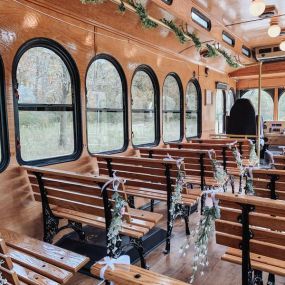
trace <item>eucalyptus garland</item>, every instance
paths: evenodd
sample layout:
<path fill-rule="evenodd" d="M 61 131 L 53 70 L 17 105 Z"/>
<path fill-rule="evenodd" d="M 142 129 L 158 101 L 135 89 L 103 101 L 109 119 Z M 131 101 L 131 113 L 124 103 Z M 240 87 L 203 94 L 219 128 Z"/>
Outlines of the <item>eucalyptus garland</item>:
<path fill-rule="evenodd" d="M 182 29 L 175 24 L 172 20 L 168 20 L 164 18 L 160 20 L 160 21 L 169 27 L 175 34 L 177 38 L 181 44 L 185 44 L 188 41 Z"/>
<path fill-rule="evenodd" d="M 204 270 L 208 265 L 208 246 L 210 238 L 212 237 L 215 230 L 215 220 L 220 218 L 220 210 L 217 202 L 213 196 L 213 207 L 206 206 L 203 211 L 203 215 L 201 218 L 197 228 L 194 233 L 195 238 L 194 247 L 194 253 L 192 271 L 192 275 L 190 279 L 190 284 L 194 283 L 196 273 L 197 273 L 199 267 L 201 267 L 201 275 L 204 276 Z"/>
<path fill-rule="evenodd" d="M 237 165 L 239 172 L 240 176 L 243 176 L 245 172 L 245 168 L 244 168 L 242 159 L 239 151 L 237 147 L 236 146 L 233 146 L 229 148 L 231 149 Z"/>
<path fill-rule="evenodd" d="M 0 285 L 4 285 L 8 284 L 7 280 L 2 277 L 2 273 L 0 270 Z M 1 265 L 5 262 L 3 260 L 0 260 L 0 265 Z"/>
<path fill-rule="evenodd" d="M 174 220 L 177 216 L 182 215 L 183 208 L 178 210 L 177 207 L 183 203 L 182 198 L 182 194 L 184 183 L 185 176 L 185 172 L 182 168 L 183 159 L 178 159 L 177 162 L 178 173 L 177 174 L 175 190 L 172 194 L 171 201 L 170 210 L 169 208 L 170 218 L 170 225 L 172 228 Z"/>
<path fill-rule="evenodd" d="M 220 187 L 224 186 L 227 182 L 229 178 L 228 175 L 221 164 L 214 158 L 212 157 L 211 153 L 215 153 L 213 150 L 208 152 L 211 162 L 213 169 L 213 175 L 219 187 Z"/>
<path fill-rule="evenodd" d="M 239 66 L 239 65 L 230 54 L 227 53 L 224 49 L 218 48 L 219 49 L 215 49 L 227 60 L 225 61 L 229 64 L 228 65 L 234 68 L 238 68 Z"/>
<path fill-rule="evenodd" d="M 158 24 L 149 18 L 147 13 L 146 10 L 140 2 L 139 4 L 135 4 L 133 5 L 135 9 L 137 14 L 140 18 L 141 23 L 143 26 L 144 27 L 148 29 L 155 28 L 159 25 Z"/>
<path fill-rule="evenodd" d="M 245 188 L 245 194 L 248 195 L 255 196 L 255 193 L 253 185 L 253 180 L 252 167 L 248 167 L 250 168 L 247 168 L 247 173 L 246 184 L 244 190 Z"/>
<path fill-rule="evenodd" d="M 223 49 L 212 46 L 214 45 L 206 44 L 204 49 L 202 49 L 202 44 L 199 38 L 195 33 L 191 33 L 182 29 L 175 24 L 172 20 L 168 20 L 164 18 L 159 21 L 168 26 L 175 34 L 180 43 L 185 44 L 188 40 L 187 36 L 192 40 L 197 50 L 201 50 L 201 54 L 208 58 L 217 57 L 220 53 L 224 57 L 228 65 L 234 68 L 240 67 L 235 59 Z M 124 2 L 128 3 L 130 5 L 134 8 L 137 15 L 139 16 L 142 26 L 148 29 L 158 28 L 158 23 L 149 18 L 146 10 L 141 3 L 137 3 L 133 0 L 128 0 L 124 1 L 122 0 L 118 6 L 118 11 L 123 14 L 126 10 Z M 79 0 L 84 4 L 102 4 L 107 0 Z"/>
<path fill-rule="evenodd" d="M 123 199 L 117 191 L 111 196 L 114 201 L 111 224 L 108 230 L 107 237 L 107 254 L 111 254 L 112 257 L 116 257 L 120 254 L 118 245 L 119 245 L 121 241 L 120 235 L 121 227 L 122 229 L 124 211 L 126 206 L 127 206 L 127 202 Z"/>
<path fill-rule="evenodd" d="M 256 146 L 251 140 L 250 143 L 251 144 L 250 147 L 249 160 L 249 164 L 252 166 L 254 166 L 258 164 L 259 162 L 259 161 L 256 151 Z"/>

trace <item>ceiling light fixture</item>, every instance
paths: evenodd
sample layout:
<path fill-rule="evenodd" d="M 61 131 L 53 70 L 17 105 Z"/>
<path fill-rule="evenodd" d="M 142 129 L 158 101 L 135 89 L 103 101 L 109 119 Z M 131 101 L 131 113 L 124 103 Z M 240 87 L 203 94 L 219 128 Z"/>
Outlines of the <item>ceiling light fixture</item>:
<path fill-rule="evenodd" d="M 282 41 L 280 44 L 280 49 L 283 51 L 285 51 L 285 41 Z"/>
<path fill-rule="evenodd" d="M 278 21 L 272 19 L 270 26 L 268 30 L 268 35 L 273 38 L 277 37 L 279 36 L 281 32 L 281 28 L 278 23 Z"/>
<path fill-rule="evenodd" d="M 266 6 L 263 0 L 252 0 L 252 1 L 250 5 L 250 12 L 253 16 L 257 16 L 256 17 L 261 15 L 265 10 Z"/>

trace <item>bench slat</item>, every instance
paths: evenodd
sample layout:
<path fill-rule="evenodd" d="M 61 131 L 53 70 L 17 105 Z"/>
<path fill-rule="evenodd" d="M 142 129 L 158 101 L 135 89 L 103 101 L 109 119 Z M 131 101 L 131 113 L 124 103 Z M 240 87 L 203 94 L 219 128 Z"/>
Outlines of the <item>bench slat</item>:
<path fill-rule="evenodd" d="M 60 248 L 56 246 L 41 242 L 41 241 L 22 235 L 16 233 L 8 230 L 0 228 L 0 236 L 6 241 L 7 245 L 11 247 L 19 250 L 36 257 L 53 265 L 58 266 L 72 272 L 76 272 L 88 262 L 89 258 L 83 256 L 67 250 Z"/>

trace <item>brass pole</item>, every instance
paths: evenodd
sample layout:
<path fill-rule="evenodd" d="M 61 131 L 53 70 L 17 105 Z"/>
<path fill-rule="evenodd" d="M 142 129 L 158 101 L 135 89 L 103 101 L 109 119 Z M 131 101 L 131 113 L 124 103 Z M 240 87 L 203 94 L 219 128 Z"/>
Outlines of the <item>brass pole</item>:
<path fill-rule="evenodd" d="M 257 127 L 258 131 L 257 138 L 258 136 L 257 145 L 257 152 L 259 164 L 260 164 L 260 144 L 261 138 L 260 138 L 261 120 L 261 87 L 262 81 L 261 83 L 262 69 L 262 62 L 260 62 L 259 67 L 259 82 L 258 99 L 258 125 Z"/>

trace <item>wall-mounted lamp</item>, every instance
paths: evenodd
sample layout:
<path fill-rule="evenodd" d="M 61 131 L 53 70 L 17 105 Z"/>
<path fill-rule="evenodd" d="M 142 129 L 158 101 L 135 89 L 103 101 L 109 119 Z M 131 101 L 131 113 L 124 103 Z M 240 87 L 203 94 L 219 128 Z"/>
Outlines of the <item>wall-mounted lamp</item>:
<path fill-rule="evenodd" d="M 279 25 L 278 20 L 272 19 L 271 22 L 270 26 L 268 30 L 268 35 L 273 38 L 278 37 L 280 35 L 281 31 L 281 27 Z"/>
<path fill-rule="evenodd" d="M 252 1 L 250 5 L 250 12 L 253 16 L 257 16 L 256 17 L 261 15 L 265 10 L 266 6 L 263 0 L 252 0 Z"/>

